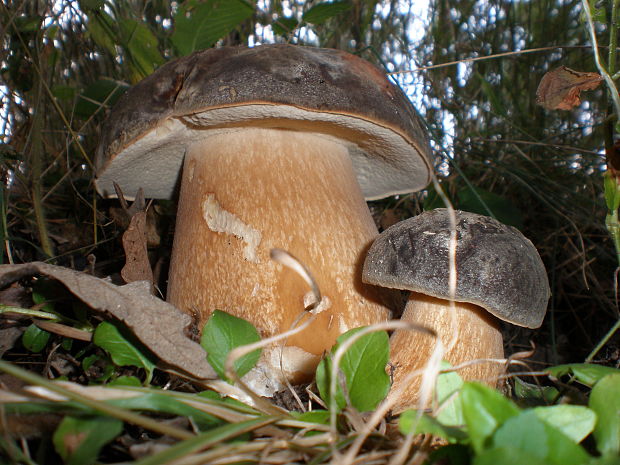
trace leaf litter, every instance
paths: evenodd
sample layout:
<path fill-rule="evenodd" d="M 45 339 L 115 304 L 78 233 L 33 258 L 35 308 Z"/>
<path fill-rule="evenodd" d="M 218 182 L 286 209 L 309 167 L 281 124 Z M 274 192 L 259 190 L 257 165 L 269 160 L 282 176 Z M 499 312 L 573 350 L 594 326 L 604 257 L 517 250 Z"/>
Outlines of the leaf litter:
<path fill-rule="evenodd" d="M 131 206 L 128 206 L 120 187 L 115 183 L 113 184 L 125 214 L 131 218 L 128 226 L 122 237 L 122 243 L 126 258 L 126 262 L 121 271 L 121 276 L 126 283 L 141 281 L 145 281 L 153 285 L 153 273 L 148 256 L 147 241 L 147 207 L 142 188 L 139 189 Z"/>
<path fill-rule="evenodd" d="M 573 70 L 565 66 L 560 67 L 546 73 L 540 81 L 536 94 L 536 102 L 540 105 L 547 109 L 552 110 L 558 109 L 563 110 L 569 110 L 581 104 L 580 91 L 593 90 L 599 86 L 603 79 L 600 74 L 592 72 L 582 72 Z"/>
<path fill-rule="evenodd" d="M 4 288 L 16 281 L 35 276 L 44 276 L 59 281 L 72 293 L 95 311 L 115 318 L 125 324 L 141 342 L 151 350 L 159 359 L 161 368 L 200 380 L 218 378 L 206 359 L 206 354 L 199 344 L 188 338 L 184 333 L 191 323 L 191 318 L 172 305 L 152 295 L 150 291 L 151 284 L 145 281 L 136 281 L 119 287 L 103 279 L 66 268 L 38 262 L 26 264 L 0 266 L 0 288 Z"/>

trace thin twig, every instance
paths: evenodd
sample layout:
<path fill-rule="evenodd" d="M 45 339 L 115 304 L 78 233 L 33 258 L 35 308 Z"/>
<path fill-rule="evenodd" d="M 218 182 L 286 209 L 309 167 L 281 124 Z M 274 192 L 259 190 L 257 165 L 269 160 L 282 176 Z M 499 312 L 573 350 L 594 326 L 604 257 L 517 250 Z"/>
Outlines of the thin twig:
<path fill-rule="evenodd" d="M 388 73 L 389 75 L 406 74 L 415 73 L 415 72 L 452 66 L 463 63 L 467 63 L 488 60 L 502 57 L 547 51 L 568 48 L 588 48 L 589 46 L 552 46 L 506 52 L 486 56 L 466 58 L 449 62 L 426 66 L 417 67 L 415 70 L 405 70 Z"/>

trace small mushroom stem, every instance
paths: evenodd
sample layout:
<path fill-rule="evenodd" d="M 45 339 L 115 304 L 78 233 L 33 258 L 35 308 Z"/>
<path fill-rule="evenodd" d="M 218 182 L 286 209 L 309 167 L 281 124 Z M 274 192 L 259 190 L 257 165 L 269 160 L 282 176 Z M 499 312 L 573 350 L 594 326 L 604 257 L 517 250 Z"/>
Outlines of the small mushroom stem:
<path fill-rule="evenodd" d="M 310 302 L 303 300 L 309 290 L 307 284 L 292 271 L 271 260 L 269 253 L 272 248 L 281 248 L 290 252 L 311 270 L 323 294 L 330 300 L 308 329 L 288 339 L 283 364 L 293 382 L 312 374 L 321 355 L 332 346 L 338 335 L 352 328 L 386 320 L 389 313 L 373 290 L 361 282 L 361 268 L 365 252 L 377 231 L 356 179 L 347 148 L 334 138 L 298 131 L 261 128 L 248 128 L 239 130 L 223 130 L 191 146 L 186 156 L 182 180 L 168 290 L 168 300 L 185 311 L 196 314 L 200 329 L 215 308 L 251 321 L 265 338 L 290 329 Z M 279 370 L 280 360 L 272 363 Z"/>
<path fill-rule="evenodd" d="M 468 303 L 454 302 L 454 321 L 451 314 L 452 310 L 449 301 L 412 292 L 409 297 L 402 320 L 433 329 L 441 340 L 446 349 L 443 358 L 455 366 L 471 361 L 475 363 L 458 370 L 459 375 L 465 380 L 477 380 L 493 386 L 497 385 L 499 375 L 503 372 L 503 365 L 496 362 L 485 361 L 475 362 L 482 359 L 503 359 L 503 343 L 498 320 L 481 307 Z M 432 336 L 414 331 L 397 330 L 390 338 L 391 353 L 390 360 L 394 368 L 393 375 L 394 381 L 392 390 L 396 390 L 410 372 L 424 368 L 435 346 L 435 340 Z M 395 412 L 417 406 L 421 377 L 417 377 L 408 387 L 395 406 Z M 457 338 L 452 345 L 453 336 Z M 457 326 L 454 332 L 452 324 Z"/>

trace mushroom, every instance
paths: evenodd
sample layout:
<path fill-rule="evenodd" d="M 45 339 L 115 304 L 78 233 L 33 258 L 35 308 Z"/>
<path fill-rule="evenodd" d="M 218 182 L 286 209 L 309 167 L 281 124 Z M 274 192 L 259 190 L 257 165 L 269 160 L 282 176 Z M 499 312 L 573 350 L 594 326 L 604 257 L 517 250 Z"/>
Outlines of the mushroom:
<path fill-rule="evenodd" d="M 543 263 L 534 245 L 516 229 L 505 225 L 492 218 L 468 212 L 456 211 L 456 286 L 454 298 L 454 328 L 452 323 L 449 282 L 449 251 L 451 230 L 448 209 L 436 209 L 398 223 L 382 232 L 369 249 L 363 270 L 363 281 L 374 285 L 410 291 L 402 320 L 432 329 L 448 349 L 443 357 L 454 366 L 471 361 L 477 361 L 458 371 L 465 380 L 479 380 L 495 386 L 504 368 L 502 364 L 484 359 L 503 359 L 503 344 L 499 326 L 500 320 L 528 328 L 538 328 L 542 323 L 550 294 L 549 284 Z M 390 339 L 390 360 L 393 367 L 394 391 L 410 373 L 424 367 L 434 348 L 435 340 L 431 335 L 405 330 L 396 330 Z M 394 408 L 398 410 L 413 406 L 418 400 L 419 378 L 406 389 Z M 450 347 L 454 335 L 454 344 Z"/>
<path fill-rule="evenodd" d="M 200 328 L 216 308 L 251 321 L 265 337 L 291 329 L 311 300 L 302 301 L 308 289 L 301 278 L 269 259 L 270 248 L 282 248 L 293 254 L 312 271 L 326 300 L 316 313 L 316 320 L 304 331 L 287 339 L 283 360 L 275 349 L 267 354 L 275 378 L 281 366 L 293 382 L 311 375 L 322 353 L 332 346 L 338 335 L 351 328 L 386 320 L 390 316 L 376 289 L 361 283 L 361 268 L 365 250 L 378 233 L 364 200 L 420 190 L 430 181 L 430 147 L 409 99 L 379 69 L 358 57 L 341 51 L 288 45 L 268 45 L 252 48 L 232 47 L 204 50 L 166 64 L 128 91 L 113 108 L 103 131 L 97 155 L 97 189 L 103 195 L 113 195 L 113 180 L 127 193 L 142 187 L 149 198 L 171 198 L 180 183 L 180 192 L 168 287 L 168 300 L 180 309 L 196 315 Z"/>

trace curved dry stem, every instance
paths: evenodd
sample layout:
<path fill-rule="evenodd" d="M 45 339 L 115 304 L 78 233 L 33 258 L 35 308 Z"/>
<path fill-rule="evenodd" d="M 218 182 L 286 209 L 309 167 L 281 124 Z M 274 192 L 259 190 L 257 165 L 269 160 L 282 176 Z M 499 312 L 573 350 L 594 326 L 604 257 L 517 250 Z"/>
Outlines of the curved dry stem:
<path fill-rule="evenodd" d="M 318 306 L 322 299 L 320 289 L 317 283 L 308 267 L 298 259 L 287 251 L 279 248 L 273 248 L 270 252 L 270 258 L 275 261 L 295 271 L 310 287 L 315 299 L 314 306 Z"/>

